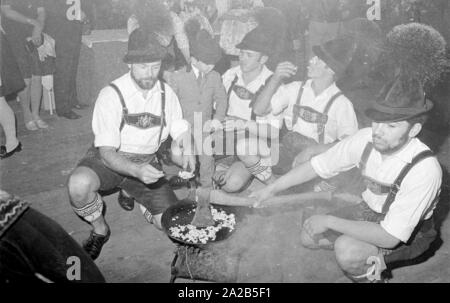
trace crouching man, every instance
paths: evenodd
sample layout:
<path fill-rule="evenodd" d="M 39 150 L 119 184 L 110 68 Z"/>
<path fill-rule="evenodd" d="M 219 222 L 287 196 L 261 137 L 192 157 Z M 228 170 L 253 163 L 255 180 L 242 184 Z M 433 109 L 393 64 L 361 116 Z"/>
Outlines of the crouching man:
<path fill-rule="evenodd" d="M 98 257 L 104 244 L 109 240 L 110 230 L 102 214 L 103 202 L 98 190 L 107 191 L 116 188 L 122 189 L 144 207 L 146 218 L 161 230 L 161 217 L 164 210 L 178 200 L 163 177 L 164 173 L 155 155 L 161 143 L 170 135 L 179 147 L 177 162 L 185 168 L 195 169 L 195 157 L 191 147 L 183 146 L 186 138 L 190 138 L 188 122 L 182 119 L 182 111 L 177 97 L 170 87 L 157 80 L 162 60 L 166 52 L 153 35 L 138 28 L 129 36 L 128 51 L 123 61 L 129 65 L 130 72 L 117 79 L 101 91 L 95 105 L 92 125 L 95 138 L 94 145 L 71 175 L 68 184 L 69 194 L 74 212 L 93 226 L 90 237 L 82 244 L 93 260 Z"/>
<path fill-rule="evenodd" d="M 432 103 L 424 97 L 423 89 L 417 81 L 397 79 L 374 105 L 366 114 L 372 121 L 372 128 L 366 128 L 343 140 L 327 151 L 298 166 L 269 186 L 251 194 L 257 198 L 256 206 L 262 205 L 267 198 L 287 188 L 309 181 L 316 177 L 329 178 L 357 166 L 362 171 L 367 187 L 362 196 L 363 203 L 341 209 L 327 215 L 313 215 L 304 222 L 301 237 L 303 245 L 309 248 L 334 248 L 337 262 L 346 275 L 355 281 L 380 279 L 380 272 L 393 262 L 411 260 L 423 254 L 434 240 L 436 236 L 432 215 L 437 202 L 442 180 L 442 173 L 439 163 L 427 146 L 416 137 L 420 132 L 425 121 L 425 115 L 432 107 Z"/>

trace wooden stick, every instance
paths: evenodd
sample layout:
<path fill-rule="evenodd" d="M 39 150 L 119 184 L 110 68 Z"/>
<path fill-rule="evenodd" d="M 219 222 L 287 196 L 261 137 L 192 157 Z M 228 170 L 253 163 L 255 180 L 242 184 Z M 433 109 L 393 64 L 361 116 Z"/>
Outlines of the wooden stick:
<path fill-rule="evenodd" d="M 271 198 L 262 203 L 261 207 L 273 207 L 280 206 L 285 204 L 294 203 L 300 203 L 309 201 L 314 200 L 331 200 L 332 196 L 332 192 L 306 192 L 308 193 L 293 194 L 276 196 Z M 210 194 L 210 199 L 211 203 L 222 205 L 231 206 L 241 206 L 252 207 L 256 201 L 254 198 L 244 197 L 226 193 L 220 190 L 212 190 Z"/>

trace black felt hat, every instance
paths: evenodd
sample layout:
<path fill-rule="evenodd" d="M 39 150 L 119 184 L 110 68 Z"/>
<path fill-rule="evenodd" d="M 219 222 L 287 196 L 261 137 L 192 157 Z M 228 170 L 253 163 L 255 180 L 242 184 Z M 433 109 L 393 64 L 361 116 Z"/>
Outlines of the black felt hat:
<path fill-rule="evenodd" d="M 270 56 L 273 49 L 272 40 L 262 28 L 261 29 L 260 25 L 246 34 L 242 41 L 238 44 L 236 46 L 237 49 L 254 51 L 259 52 L 265 55 Z"/>
<path fill-rule="evenodd" d="M 218 43 L 213 39 L 207 31 L 202 29 L 198 34 L 195 40 L 190 43 L 191 55 L 198 60 L 206 64 L 214 65 L 220 60 L 222 56 L 222 52 L 220 47 Z"/>
<path fill-rule="evenodd" d="M 159 43 L 155 34 L 138 28 L 131 33 L 129 37 L 128 44 L 128 53 L 124 56 L 123 61 L 128 64 L 141 63 L 147 63 L 154 62 L 162 60 L 165 56 L 167 52 L 165 48 Z"/>
<path fill-rule="evenodd" d="M 433 107 L 433 103 L 426 98 L 423 87 L 418 79 L 406 79 L 403 77 L 397 77 L 394 81 L 384 87 L 381 93 L 373 106 L 365 111 L 367 117 L 376 122 L 393 122 L 404 121 L 430 111 Z"/>
<path fill-rule="evenodd" d="M 317 56 L 322 60 L 334 71 L 338 78 L 344 74 L 348 66 L 351 61 L 356 50 L 357 46 L 353 38 L 349 37 L 341 37 L 327 42 L 322 45 L 313 46 L 313 53 Z"/>
<path fill-rule="evenodd" d="M 210 64 L 214 65 L 221 59 L 222 55 L 222 51 L 220 47 L 218 42 L 214 40 L 210 33 L 205 30 L 201 28 L 200 22 L 196 18 L 192 18 L 186 22 L 184 27 L 189 41 L 190 52 L 193 57 L 202 62 L 206 64 Z"/>

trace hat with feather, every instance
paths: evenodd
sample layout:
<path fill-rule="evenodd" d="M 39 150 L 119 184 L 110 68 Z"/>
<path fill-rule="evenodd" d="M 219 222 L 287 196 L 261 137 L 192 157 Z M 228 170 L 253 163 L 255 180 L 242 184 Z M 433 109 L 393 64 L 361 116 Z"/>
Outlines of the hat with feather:
<path fill-rule="evenodd" d="M 404 121 L 428 112 L 433 108 L 432 102 L 426 97 L 424 87 L 432 84 L 439 80 L 442 74 L 448 67 L 448 62 L 446 58 L 446 44 L 444 39 L 440 33 L 431 27 L 423 24 L 413 23 L 395 26 L 392 31 L 388 33 L 385 45 L 386 57 L 389 62 L 393 70 L 393 79 L 386 84 L 371 108 L 365 111 L 366 116 L 372 120 L 378 122 L 389 122 Z"/>

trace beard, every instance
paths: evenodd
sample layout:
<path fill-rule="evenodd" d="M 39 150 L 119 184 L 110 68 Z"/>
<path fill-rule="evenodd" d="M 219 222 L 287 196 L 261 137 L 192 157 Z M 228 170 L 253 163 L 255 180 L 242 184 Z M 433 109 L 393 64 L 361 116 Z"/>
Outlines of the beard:
<path fill-rule="evenodd" d="M 392 145 L 387 142 L 381 138 L 375 135 L 372 136 L 374 149 L 384 155 L 389 155 L 393 154 L 401 149 L 408 143 L 408 139 L 409 139 L 408 133 L 405 133 L 399 140 L 395 145 Z"/>
<path fill-rule="evenodd" d="M 152 77 L 137 79 L 133 73 L 131 73 L 131 76 L 132 78 L 139 87 L 144 90 L 149 90 L 153 88 L 157 80 L 157 79 Z"/>

